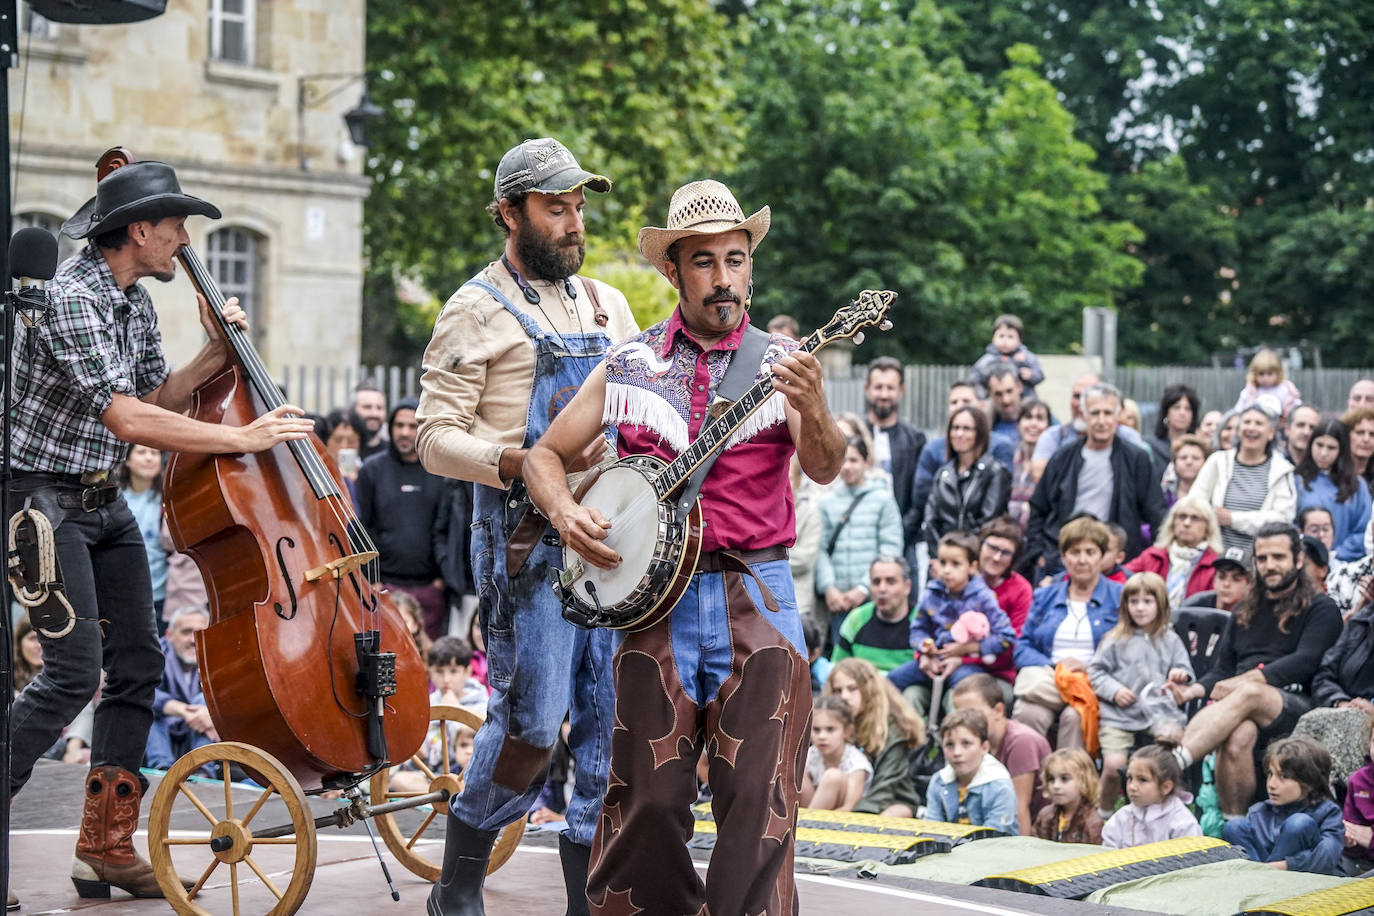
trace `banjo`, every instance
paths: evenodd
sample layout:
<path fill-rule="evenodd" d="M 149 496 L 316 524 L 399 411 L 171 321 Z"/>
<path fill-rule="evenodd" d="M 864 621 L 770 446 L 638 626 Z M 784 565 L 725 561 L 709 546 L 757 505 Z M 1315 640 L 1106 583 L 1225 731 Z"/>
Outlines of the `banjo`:
<path fill-rule="evenodd" d="M 670 611 L 686 589 L 698 563 L 702 537 L 702 514 L 695 488 L 687 486 L 692 475 L 727 444 L 734 433 L 775 393 L 771 372 L 765 375 L 701 430 L 689 447 L 669 463 L 645 455 L 624 457 L 604 467 L 578 494 L 579 505 L 597 509 L 612 524 L 605 543 L 620 554 L 623 561 L 614 569 L 601 569 L 590 564 L 568 546 L 563 548 L 564 569 L 551 571 L 552 586 L 563 607 L 564 617 L 580 626 L 638 630 L 653 625 Z M 886 314 L 897 296 L 896 292 L 866 290 L 800 345 L 799 351 L 814 352 L 837 339 L 861 338 L 861 329 L 876 325 L 887 331 L 892 325 Z"/>

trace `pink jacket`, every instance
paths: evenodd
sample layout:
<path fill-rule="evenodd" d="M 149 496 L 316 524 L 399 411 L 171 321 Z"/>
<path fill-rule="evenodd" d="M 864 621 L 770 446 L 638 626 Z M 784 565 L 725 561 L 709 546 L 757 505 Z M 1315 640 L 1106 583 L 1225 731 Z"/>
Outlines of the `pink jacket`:
<path fill-rule="evenodd" d="M 1198 822 L 1180 797 L 1181 793 L 1177 792 L 1162 802 L 1142 808 L 1129 803 L 1114 814 L 1102 829 L 1102 845 L 1108 848 L 1128 848 L 1185 836 L 1200 836 L 1202 832 Z"/>

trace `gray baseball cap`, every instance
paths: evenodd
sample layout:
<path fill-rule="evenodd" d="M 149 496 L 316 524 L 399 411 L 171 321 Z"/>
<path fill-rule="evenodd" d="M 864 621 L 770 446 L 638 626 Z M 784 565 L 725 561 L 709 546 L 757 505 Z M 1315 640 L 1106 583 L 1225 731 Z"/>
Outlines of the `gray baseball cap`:
<path fill-rule="evenodd" d="M 602 193 L 610 192 L 612 184 L 609 178 L 583 170 L 565 146 L 553 138 L 528 139 L 507 152 L 501 159 L 495 178 L 495 196 L 499 199 L 515 194 L 534 192 L 553 194 L 569 193 L 583 186 Z"/>
<path fill-rule="evenodd" d="M 1247 574 L 1253 574 L 1253 555 L 1250 549 L 1236 546 L 1232 546 L 1225 549 L 1214 561 L 1214 569 L 1224 566 L 1232 566 Z"/>

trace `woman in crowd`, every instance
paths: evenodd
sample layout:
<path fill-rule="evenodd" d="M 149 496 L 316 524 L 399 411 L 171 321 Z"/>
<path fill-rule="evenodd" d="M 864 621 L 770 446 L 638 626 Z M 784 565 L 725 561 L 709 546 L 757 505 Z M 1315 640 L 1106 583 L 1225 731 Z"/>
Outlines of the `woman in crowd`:
<path fill-rule="evenodd" d="M 1145 440 L 1154 452 L 1158 464 L 1162 467 L 1174 459 L 1174 444 L 1183 436 L 1192 433 L 1197 429 L 1200 407 L 1200 400 L 1196 391 L 1189 385 L 1180 383 L 1167 386 L 1161 398 L 1159 412 L 1154 425 L 1154 434 Z"/>
<path fill-rule="evenodd" d="M 1196 430 L 1196 433 L 1209 443 L 1209 449 L 1214 435 L 1221 422 L 1223 415 L 1221 411 L 1217 410 L 1210 410 L 1203 414 Z"/>
<path fill-rule="evenodd" d="M 871 454 L 861 437 L 852 437 L 848 440 L 838 482 L 817 502 L 821 523 L 820 548 L 816 568 L 816 592 L 823 596 L 829 613 L 832 642 L 838 637 L 838 629 L 848 611 L 869 600 L 869 566 L 880 555 L 902 556 L 903 552 L 902 522 L 899 509 L 885 482 L 871 473 Z"/>
<path fill-rule="evenodd" d="M 1233 449 L 1214 452 L 1205 462 L 1190 492 L 1207 501 L 1213 508 L 1221 528 L 1223 546 L 1252 549 L 1255 531 L 1268 522 L 1292 522 L 1297 513 L 1297 500 L 1292 465 L 1273 448 L 1277 418 L 1259 404 L 1244 409 L 1239 418 L 1238 445 Z"/>
<path fill-rule="evenodd" d="M 15 697 L 22 692 L 26 686 L 34 680 L 43 667 L 42 644 L 27 615 L 20 617 L 14 627 L 13 634 L 14 643 L 13 652 L 13 685 Z"/>
<path fill-rule="evenodd" d="M 1211 453 L 1230 449 L 1234 447 L 1239 421 L 1239 412 L 1230 411 L 1223 415 L 1215 428 L 1211 442 Z"/>
<path fill-rule="evenodd" d="M 1210 505 L 1198 495 L 1190 495 L 1176 502 L 1164 519 L 1154 546 L 1148 548 L 1124 567 L 1131 572 L 1153 572 L 1165 579 L 1170 607 L 1176 609 L 1183 604 L 1184 599 L 1196 593 L 1211 590 L 1213 586 L 1214 564 L 1221 549 L 1221 536 L 1216 516 Z"/>
<path fill-rule="evenodd" d="M 133 445 L 129 449 L 124 462 L 119 468 L 118 479 L 122 493 L 137 523 L 143 539 L 152 581 L 154 605 L 157 620 L 161 622 L 165 602 L 167 578 L 167 553 L 161 541 L 161 530 L 163 510 L 162 497 L 163 456 L 159 450 L 141 445 Z"/>
<path fill-rule="evenodd" d="M 820 545 L 821 522 L 817 507 L 818 489 L 802 472 L 799 460 L 794 453 L 790 465 L 790 482 L 794 500 L 796 539 L 789 553 L 789 562 L 793 577 L 799 614 L 804 618 L 815 617 L 816 605 L 815 582 L 815 567 Z"/>
<path fill-rule="evenodd" d="M 852 809 L 856 812 L 913 818 L 921 800 L 909 771 L 912 752 L 923 746 L 927 739 L 924 722 L 897 690 L 869 661 L 850 657 L 839 661 L 831 670 L 824 688 L 825 694 L 838 696 L 848 704 L 855 718 L 854 742 L 871 761 L 873 776 L 859 801 Z"/>
<path fill-rule="evenodd" d="M 353 411 L 341 408 L 337 408 L 315 421 L 315 431 L 338 467 L 352 495 L 359 468 L 361 444 L 369 440 L 364 420 Z"/>
<path fill-rule="evenodd" d="M 1021 635 L 1032 602 L 1033 590 L 1029 582 L 1013 569 L 1024 541 L 1023 535 L 1019 526 L 1008 516 L 1001 516 L 985 524 L 979 532 L 980 547 L 979 560 L 979 571 L 988 587 L 992 589 L 1002 610 L 1008 617 L 1017 636 Z"/>
<path fill-rule="evenodd" d="M 1014 661 L 1019 670 L 1014 687 L 1016 702 L 1014 718 L 1047 737 L 1058 720 L 1058 747 L 1084 747 L 1080 714 L 1064 701 L 1056 685 L 1055 666 L 1084 676 L 1101 639 L 1116 625 L 1122 586 L 1100 574 L 1100 567 L 1110 539 L 1106 526 L 1087 515 L 1071 519 L 1060 531 L 1059 546 L 1067 574 L 1035 592 L 1030 612 L 1014 650 Z"/>
<path fill-rule="evenodd" d="M 1302 716 L 1293 733 L 1315 737 L 1327 747 L 1333 759 L 1333 776 L 1342 781 L 1362 765 L 1370 748 L 1371 722 L 1374 717 L 1374 647 L 1374 604 L 1365 604 L 1349 619 L 1336 642 L 1323 656 L 1321 664 L 1312 681 L 1312 710 Z"/>
<path fill-rule="evenodd" d="M 1119 420 L 1120 425 L 1128 427 L 1138 432 L 1142 430 L 1141 412 L 1138 402 L 1131 398 L 1125 398 L 1122 402 Z"/>
<path fill-rule="evenodd" d="M 1209 454 L 1207 440 L 1197 434 L 1186 434 L 1174 440 L 1172 444 L 1173 460 L 1165 470 L 1162 482 L 1166 503 L 1171 506 L 1185 496 L 1189 494 L 1199 472 Z"/>
<path fill-rule="evenodd" d="M 923 516 L 924 522 L 922 532 L 931 557 L 935 557 L 938 540 L 949 531 L 976 531 L 985 523 L 1006 512 L 1011 488 L 1011 475 L 1007 468 L 988 453 L 990 431 L 986 413 L 975 407 L 967 406 L 957 409 L 947 422 L 946 461 L 935 474 Z"/>
<path fill-rule="evenodd" d="M 1374 461 L 1370 461 L 1374 454 L 1374 409 L 1361 407 L 1349 411 L 1340 419 L 1349 432 L 1350 448 L 1355 471 L 1370 487 L 1374 487 Z"/>
<path fill-rule="evenodd" d="M 1027 529 L 1029 518 L 1029 503 L 1036 484 L 1032 468 L 1032 458 L 1036 444 L 1050 424 L 1050 412 L 1048 406 L 1038 398 L 1032 397 L 1022 402 L 1020 416 L 1017 423 L 1018 441 L 1011 470 L 1012 483 L 1008 507 L 1009 514 L 1015 519 L 1023 534 Z"/>
<path fill-rule="evenodd" d="M 1328 509 L 1334 528 L 1333 542 L 1337 559 L 1344 561 L 1356 560 L 1365 554 L 1363 538 L 1371 516 L 1371 499 L 1369 487 L 1355 470 L 1348 430 L 1342 422 L 1334 418 L 1323 418 L 1314 429 L 1306 451 L 1296 470 L 1298 505 L 1299 511 L 1313 506 Z"/>

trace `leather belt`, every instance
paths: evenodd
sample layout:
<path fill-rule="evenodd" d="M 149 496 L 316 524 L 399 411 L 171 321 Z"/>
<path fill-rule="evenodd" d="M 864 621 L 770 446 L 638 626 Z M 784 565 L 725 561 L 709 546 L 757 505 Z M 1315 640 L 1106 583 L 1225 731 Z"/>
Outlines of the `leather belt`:
<path fill-rule="evenodd" d="M 749 551 L 735 551 L 723 550 L 701 553 L 696 568 L 696 572 L 719 572 L 723 570 L 722 557 L 728 555 L 736 557 L 746 565 L 753 565 L 761 563 L 787 559 L 789 554 L 787 547 L 780 545 Z"/>
<path fill-rule="evenodd" d="M 59 491 L 56 498 L 58 505 L 64 508 L 72 508 L 90 512 L 109 504 L 119 497 L 119 488 L 113 483 L 91 486 L 76 490 Z"/>
<path fill-rule="evenodd" d="M 78 473 L 68 473 L 16 470 L 11 477 L 16 480 L 28 480 L 41 481 L 61 486 L 78 487 L 115 486 L 116 470 L 103 469 Z"/>

